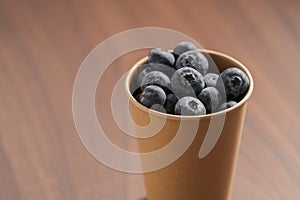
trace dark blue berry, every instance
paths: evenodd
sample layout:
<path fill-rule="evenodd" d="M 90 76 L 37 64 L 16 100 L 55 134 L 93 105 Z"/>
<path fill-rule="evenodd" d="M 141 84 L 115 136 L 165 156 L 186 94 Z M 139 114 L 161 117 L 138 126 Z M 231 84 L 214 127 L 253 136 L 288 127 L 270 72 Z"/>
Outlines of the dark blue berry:
<path fill-rule="evenodd" d="M 153 71 L 159 71 L 163 73 L 169 77 L 170 79 L 175 71 L 174 68 L 172 68 L 168 66 L 162 64 L 154 63 L 146 63 L 148 64 L 144 64 L 139 68 L 138 73 L 136 79 L 136 83 L 139 87 L 140 86 L 142 81 L 146 74 Z"/>
<path fill-rule="evenodd" d="M 163 105 L 159 104 L 155 104 L 151 106 L 150 109 L 154 110 L 159 112 L 166 113 L 166 111 Z"/>
<path fill-rule="evenodd" d="M 207 113 L 211 113 L 215 111 L 218 107 L 221 101 L 220 95 L 218 90 L 214 87 L 207 87 L 202 90 L 198 96 L 198 98 L 204 105 L 206 109 Z"/>
<path fill-rule="evenodd" d="M 187 96 L 192 96 L 196 97 L 197 94 L 203 89 L 205 85 L 203 77 L 198 71 L 192 68 L 188 67 L 185 67 L 178 69 L 173 75 L 171 79 L 171 84 L 172 90 L 176 96 L 180 97 Z"/>
<path fill-rule="evenodd" d="M 185 52 L 179 56 L 177 60 L 175 65 L 176 69 L 179 69 L 183 67 L 188 67 L 193 68 L 200 72 L 203 76 L 208 70 L 208 61 L 206 57 L 201 53 L 197 50 L 191 50 L 193 51 L 189 51 Z"/>
<path fill-rule="evenodd" d="M 202 115 L 206 114 L 206 110 L 204 106 L 200 100 L 196 98 L 188 96 L 187 96 L 178 100 L 175 106 L 175 114 L 182 115 Z"/>
<path fill-rule="evenodd" d="M 228 108 L 232 107 L 238 103 L 234 101 L 228 101 L 230 102 L 225 102 L 220 105 L 217 110 L 219 111 L 224 110 Z"/>
<path fill-rule="evenodd" d="M 235 67 L 231 67 L 224 70 L 220 75 L 220 76 L 217 81 L 217 86 L 220 92 L 225 92 L 226 96 L 228 100 L 235 100 L 239 98 L 245 94 L 249 86 L 249 80 L 246 74 L 241 70 Z"/>
<path fill-rule="evenodd" d="M 208 73 L 204 76 L 204 80 L 207 87 L 216 87 L 217 82 L 219 75 L 214 73 Z"/>
<path fill-rule="evenodd" d="M 171 66 L 173 66 L 175 62 L 175 58 L 174 58 L 173 54 L 165 50 L 159 48 L 155 48 L 150 51 L 148 55 L 148 62 L 151 63 L 157 63 L 166 65 Z"/>
<path fill-rule="evenodd" d="M 147 73 L 144 77 L 141 83 L 141 86 L 151 85 L 155 85 L 162 86 L 169 88 L 170 86 L 170 80 L 168 76 L 163 73 L 159 71 L 154 71 Z"/>
<path fill-rule="evenodd" d="M 198 49 L 196 45 L 193 43 L 188 41 L 185 41 L 178 43 L 175 47 L 173 51 L 175 53 L 173 54 L 180 55 L 185 52 L 193 50 L 197 50 Z"/>
<path fill-rule="evenodd" d="M 139 102 L 145 106 L 149 108 L 154 105 L 157 104 L 163 105 L 164 104 L 166 99 L 166 95 L 163 89 L 159 87 L 154 85 L 150 85 L 145 88 L 144 89 L 140 96 L 140 100 Z"/>
<path fill-rule="evenodd" d="M 178 100 L 176 96 L 173 94 L 168 94 L 166 97 L 166 101 L 164 105 L 164 107 L 167 113 L 172 114 L 174 114 L 174 108 Z"/>

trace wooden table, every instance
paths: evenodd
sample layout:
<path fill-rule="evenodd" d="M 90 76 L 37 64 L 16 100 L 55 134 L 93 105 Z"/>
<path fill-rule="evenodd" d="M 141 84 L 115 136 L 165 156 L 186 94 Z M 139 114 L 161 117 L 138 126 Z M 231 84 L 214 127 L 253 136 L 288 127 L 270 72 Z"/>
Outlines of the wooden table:
<path fill-rule="evenodd" d="M 72 90 L 75 77 L 81 63 L 90 51 L 99 43 L 112 35 L 132 28 L 150 26 L 164 27 L 176 30 L 191 36 L 206 48 L 213 49 L 232 55 L 247 65 L 253 74 L 256 86 L 248 108 L 231 199 L 238 200 L 297 200 L 300 195 L 300 138 L 299 107 L 300 39 L 299 13 L 300 2 L 295 0 L 279 1 L 264 0 L 244 1 L 149 1 L 100 1 L 92 0 L 86 1 L 74 0 L 32 1 L 0 0 L 0 7 L 0 199 L 7 200 L 23 199 L 70 200 L 82 199 L 95 200 L 139 200 L 145 196 L 142 175 L 131 175 L 115 171 L 101 164 L 89 154 L 80 141 L 75 128 L 72 115 Z M 106 88 L 100 83 L 97 90 L 96 103 L 98 117 L 105 127 L 116 130 L 114 123 L 110 118 L 103 117 L 103 113 L 110 112 L 105 95 L 113 87 L 112 83 L 138 59 L 145 55 L 145 51 L 138 51 L 120 57 L 105 74 Z M 117 134 L 110 134 L 110 139 L 122 148 L 130 148 L 129 143 Z"/>

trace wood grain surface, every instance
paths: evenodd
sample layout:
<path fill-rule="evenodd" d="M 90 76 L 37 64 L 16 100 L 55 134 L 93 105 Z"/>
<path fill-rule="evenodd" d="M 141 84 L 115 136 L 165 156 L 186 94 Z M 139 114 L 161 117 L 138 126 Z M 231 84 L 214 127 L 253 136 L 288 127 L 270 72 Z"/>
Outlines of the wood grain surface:
<path fill-rule="evenodd" d="M 93 0 L 54 0 L 50 1 L 28 0 L 0 0 L 0 200 L 84 200 L 139 200 L 145 196 L 142 176 L 121 173 L 104 166 L 90 155 L 81 143 L 76 131 L 72 115 L 72 90 L 75 77 L 81 63 L 90 51 L 99 43 L 112 35 L 132 28 L 150 26 L 170 28 L 191 36 L 205 48 L 217 50 L 229 54 L 242 61 L 251 71 L 255 80 L 255 91 L 249 103 L 232 193 L 232 200 L 298 200 L 300 195 L 300 125 L 299 121 L 300 109 L 299 103 L 300 45 L 300 1 L 292 0 L 281 1 L 277 0 L 187 1 L 113 0 L 109 1 Z M 131 142 L 119 135 L 111 117 L 106 117 L 106 113 L 110 112 L 106 95 L 113 87 L 113 83 L 138 59 L 146 55 L 144 50 L 124 55 L 114 62 L 98 85 L 96 100 L 97 115 L 103 125 L 113 133 L 109 135 L 110 139 L 120 147 L 129 149 L 133 148 Z"/>

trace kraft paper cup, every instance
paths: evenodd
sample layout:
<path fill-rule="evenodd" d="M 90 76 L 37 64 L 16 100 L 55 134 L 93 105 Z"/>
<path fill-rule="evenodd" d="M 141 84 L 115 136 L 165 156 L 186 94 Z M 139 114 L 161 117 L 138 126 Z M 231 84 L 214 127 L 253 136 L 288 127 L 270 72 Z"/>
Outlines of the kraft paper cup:
<path fill-rule="evenodd" d="M 138 61 L 129 72 L 125 85 L 126 92 L 129 97 L 131 115 L 135 123 L 140 126 L 144 126 L 150 123 L 150 115 L 152 118 L 152 123 L 156 123 L 166 118 L 166 121 L 162 129 L 155 135 L 149 138 L 143 139 L 138 139 L 139 149 L 142 153 L 158 150 L 168 144 L 177 133 L 180 122 L 185 123 L 185 134 L 189 134 L 192 130 L 195 123 L 199 124 L 194 140 L 182 156 L 168 166 L 153 172 L 144 173 L 144 178 L 147 195 L 147 200 L 226 200 L 229 198 L 240 142 L 245 115 L 247 102 L 253 91 L 253 80 L 251 74 L 245 66 L 235 59 L 225 54 L 205 49 L 204 53 L 210 56 L 220 71 L 233 66 L 238 68 L 245 72 L 250 81 L 250 86 L 244 98 L 235 106 L 223 111 L 211 114 L 199 116 L 180 116 L 161 113 L 150 110 L 143 106 L 134 99 L 131 93 L 134 78 L 140 65 L 147 62 L 147 58 Z M 211 151 L 203 158 L 198 157 L 199 151 L 207 132 L 212 117 L 217 117 L 226 114 L 224 125 L 220 136 Z M 142 159 L 141 166 L 146 168 L 152 163 L 148 163 Z M 139 132 L 142 129 L 136 128 L 137 134 L 144 134 Z M 156 161 L 161 163 L 161 160 Z"/>

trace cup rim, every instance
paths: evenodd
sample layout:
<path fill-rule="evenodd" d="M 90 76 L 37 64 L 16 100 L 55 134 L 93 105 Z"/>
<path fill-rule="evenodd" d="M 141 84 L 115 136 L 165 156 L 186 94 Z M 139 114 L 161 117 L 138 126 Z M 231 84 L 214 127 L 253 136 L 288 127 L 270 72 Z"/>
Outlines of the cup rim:
<path fill-rule="evenodd" d="M 246 66 L 236 59 L 224 53 L 218 51 L 205 49 L 198 49 L 200 52 L 208 54 L 212 54 L 220 56 L 230 60 L 236 63 L 237 63 L 238 67 L 244 71 L 249 79 L 249 87 L 245 96 L 235 105 L 231 107 L 224 110 L 208 114 L 202 115 L 179 115 L 164 113 L 151 109 L 148 108 L 143 105 L 136 100 L 132 95 L 130 91 L 130 85 L 131 81 L 133 78 L 133 76 L 138 68 L 140 66 L 146 62 L 148 58 L 147 56 L 146 56 L 135 63 L 128 72 L 125 81 L 125 88 L 126 94 L 131 102 L 132 103 L 140 109 L 145 112 L 156 116 L 165 118 L 177 120 L 188 119 L 209 119 L 214 116 L 223 115 L 236 109 L 240 107 L 247 102 L 251 95 L 252 95 L 254 87 L 254 83 L 253 78 L 250 72 Z"/>

